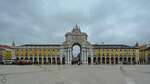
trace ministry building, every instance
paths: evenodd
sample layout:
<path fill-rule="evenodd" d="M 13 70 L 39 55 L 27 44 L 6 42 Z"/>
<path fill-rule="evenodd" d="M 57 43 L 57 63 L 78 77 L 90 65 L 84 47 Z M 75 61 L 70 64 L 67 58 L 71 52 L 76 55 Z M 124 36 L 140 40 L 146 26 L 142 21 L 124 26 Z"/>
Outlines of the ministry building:
<path fill-rule="evenodd" d="M 116 44 L 103 44 L 105 43 L 99 44 L 93 44 L 91 43 L 87 40 L 88 36 L 84 31 L 83 33 L 77 25 L 75 25 L 72 30 L 71 32 L 67 32 L 65 35 L 65 40 L 63 43 L 59 44 L 27 44 L 16 46 L 14 42 L 13 43 L 10 49 L 11 49 L 11 53 L 9 50 L 9 56 L 7 56 L 7 49 L 1 49 L 1 54 L 3 58 L 3 60 L 14 60 L 12 61 L 16 63 L 23 62 L 29 62 L 32 64 L 72 64 L 74 60 L 75 57 L 73 55 L 73 47 L 77 45 L 78 46 L 80 47 L 80 51 L 77 56 L 76 59 L 77 62 L 81 64 L 121 64 L 119 63 L 126 64 L 138 64 L 139 62 L 139 49 L 138 45 L 133 46 Z"/>

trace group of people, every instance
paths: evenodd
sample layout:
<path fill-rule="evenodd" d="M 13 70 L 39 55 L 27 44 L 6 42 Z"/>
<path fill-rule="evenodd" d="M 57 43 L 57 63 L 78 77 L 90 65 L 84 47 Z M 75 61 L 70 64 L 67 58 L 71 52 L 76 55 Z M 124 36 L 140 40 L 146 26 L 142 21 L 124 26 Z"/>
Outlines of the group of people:
<path fill-rule="evenodd" d="M 80 65 L 81 63 L 79 59 L 75 58 L 74 58 L 71 63 L 73 66 L 75 64 Z"/>

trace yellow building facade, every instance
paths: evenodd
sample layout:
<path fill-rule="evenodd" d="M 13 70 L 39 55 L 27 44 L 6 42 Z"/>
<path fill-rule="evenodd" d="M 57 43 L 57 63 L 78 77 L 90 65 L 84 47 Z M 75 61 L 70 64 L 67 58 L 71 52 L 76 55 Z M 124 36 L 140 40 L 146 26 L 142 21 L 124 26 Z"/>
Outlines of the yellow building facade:
<path fill-rule="evenodd" d="M 139 53 L 139 57 L 140 61 L 139 59 L 140 64 L 150 64 L 150 47 L 149 46 L 145 44 L 146 45 L 143 45 L 139 47 L 140 51 Z"/>
<path fill-rule="evenodd" d="M 91 44 L 87 39 L 88 35 L 84 32 L 81 32 L 79 27 L 76 25 L 71 32 L 66 33 L 65 36 L 65 41 L 61 44 L 27 44 L 16 46 L 14 42 L 12 45 L 12 50 L 10 51 L 3 50 L 3 57 L 4 55 L 7 59 L 11 59 L 13 60 L 17 63 L 22 63 L 41 64 L 69 64 L 74 63 L 73 48 L 76 44 L 77 45 L 80 47 L 80 53 L 78 53 L 76 59 L 77 59 L 75 63 L 86 64 L 135 64 L 139 62 L 139 47 L 137 46 L 133 46 L 117 44 L 113 45 L 114 44 Z"/>

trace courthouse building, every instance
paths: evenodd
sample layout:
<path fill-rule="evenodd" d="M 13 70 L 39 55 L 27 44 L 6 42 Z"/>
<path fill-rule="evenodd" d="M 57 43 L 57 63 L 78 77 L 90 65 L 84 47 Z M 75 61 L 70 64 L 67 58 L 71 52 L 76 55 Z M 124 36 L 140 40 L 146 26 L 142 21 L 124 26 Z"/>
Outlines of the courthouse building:
<path fill-rule="evenodd" d="M 15 45 L 15 43 L 13 43 L 12 48 L 12 55 L 11 59 L 17 61 L 25 61 L 27 60 L 32 62 L 32 64 L 71 64 L 73 60 L 74 56 L 73 55 L 73 47 L 76 46 L 76 45 L 80 47 L 80 53 L 78 53 L 77 57 L 79 62 L 83 64 L 111 64 L 128 63 L 132 64 L 134 63 L 138 63 L 139 61 L 139 50 L 138 46 L 134 46 L 115 44 L 116 45 L 106 44 L 93 44 L 91 43 L 87 40 L 88 36 L 85 32 L 81 32 L 80 28 L 76 25 L 75 24 L 72 31 L 65 34 L 65 41 L 61 44 L 26 44 L 18 46 Z"/>

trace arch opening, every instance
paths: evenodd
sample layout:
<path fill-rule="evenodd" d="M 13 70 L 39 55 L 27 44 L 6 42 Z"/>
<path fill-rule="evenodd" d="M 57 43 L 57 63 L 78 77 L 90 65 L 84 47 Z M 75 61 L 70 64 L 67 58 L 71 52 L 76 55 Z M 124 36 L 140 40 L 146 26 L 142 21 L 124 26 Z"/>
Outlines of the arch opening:
<path fill-rule="evenodd" d="M 74 43 L 72 47 L 72 64 L 80 64 L 81 62 L 81 45 L 77 43 Z"/>

